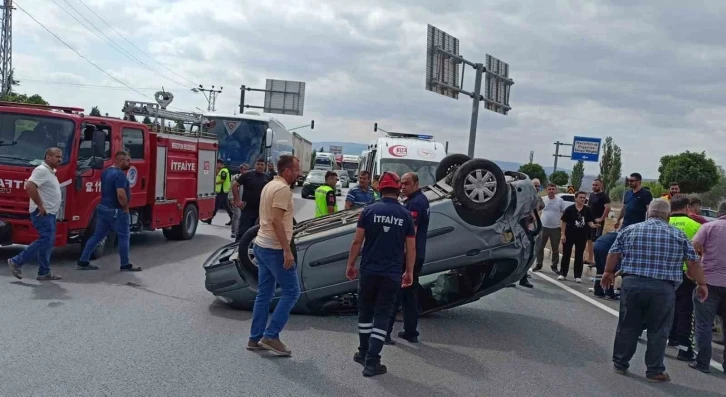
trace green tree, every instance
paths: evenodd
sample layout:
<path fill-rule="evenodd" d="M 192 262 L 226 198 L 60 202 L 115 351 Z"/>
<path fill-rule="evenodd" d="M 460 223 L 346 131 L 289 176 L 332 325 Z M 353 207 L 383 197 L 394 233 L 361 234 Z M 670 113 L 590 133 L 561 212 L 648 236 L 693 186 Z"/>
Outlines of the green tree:
<path fill-rule="evenodd" d="M 317 154 L 318 153 L 314 151 L 311 154 L 310 167 L 311 171 L 314 167 L 315 161 Z"/>
<path fill-rule="evenodd" d="M 707 158 L 705 152 L 699 153 L 686 151 L 677 155 L 668 155 L 661 157 L 658 170 L 660 174 L 658 181 L 664 186 L 668 186 L 672 182 L 678 182 L 683 193 L 700 193 L 707 192 L 719 182 L 720 177 L 718 168 L 713 159 Z"/>
<path fill-rule="evenodd" d="M 47 105 L 50 104 L 41 97 L 41 96 L 36 94 L 29 96 L 25 94 L 18 94 L 11 92 L 6 95 L 0 97 L 0 100 L 5 101 L 21 103 L 43 105 Z"/>
<path fill-rule="evenodd" d="M 564 171 L 555 171 L 550 175 L 549 180 L 551 182 L 558 186 L 561 186 L 566 185 L 569 179 L 569 175 Z"/>
<path fill-rule="evenodd" d="M 709 207 L 716 208 L 722 200 L 726 199 L 726 171 L 722 166 L 718 166 L 718 171 L 720 176 L 718 181 L 709 191 L 699 195 L 702 201 L 704 206 Z"/>
<path fill-rule="evenodd" d="M 184 123 L 181 121 L 177 121 L 176 126 L 175 128 L 180 131 L 186 131 L 186 129 Z"/>
<path fill-rule="evenodd" d="M 578 161 L 573 168 L 572 173 L 570 177 L 570 183 L 576 191 L 580 190 L 582 182 L 584 175 L 584 165 L 583 161 Z"/>
<path fill-rule="evenodd" d="M 148 125 L 152 124 L 152 120 L 150 119 L 148 115 L 146 116 L 144 116 L 143 123 Z"/>
<path fill-rule="evenodd" d="M 89 115 L 91 116 L 95 116 L 99 117 L 102 116 L 102 115 L 98 107 L 99 106 L 93 106 Z"/>
<path fill-rule="evenodd" d="M 546 174 L 542 166 L 536 163 L 530 163 L 521 165 L 518 171 L 525 174 L 529 176 L 530 179 L 535 179 L 535 178 L 539 179 L 542 184 L 546 184 L 547 180 Z"/>
<path fill-rule="evenodd" d="M 320 153 L 324 152 L 324 147 L 321 146 L 319 150 L 319 152 L 322 152 Z"/>
<path fill-rule="evenodd" d="M 663 186 L 663 185 L 656 181 L 647 181 L 642 183 L 642 186 L 649 189 L 651 193 L 654 198 L 658 198 L 660 197 L 665 193 L 666 193 L 668 189 Z"/>
<path fill-rule="evenodd" d="M 606 192 L 608 192 L 619 184 L 622 170 L 622 163 L 621 150 L 619 146 L 613 143 L 612 137 L 607 137 L 604 144 L 600 164 L 600 172 L 598 176 L 602 181 Z"/>
<path fill-rule="evenodd" d="M 609 198 L 610 196 L 611 201 L 616 202 L 622 202 L 625 193 L 627 189 L 627 187 L 621 184 L 614 187 L 608 192 Z"/>

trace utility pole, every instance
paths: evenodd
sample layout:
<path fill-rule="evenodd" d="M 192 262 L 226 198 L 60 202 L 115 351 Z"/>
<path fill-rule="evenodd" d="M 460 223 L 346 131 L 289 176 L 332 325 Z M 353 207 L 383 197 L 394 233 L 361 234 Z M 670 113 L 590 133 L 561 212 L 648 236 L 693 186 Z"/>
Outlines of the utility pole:
<path fill-rule="evenodd" d="M 211 86 L 211 89 L 206 89 L 200 84 L 198 88 L 192 88 L 192 91 L 196 93 L 200 92 L 204 95 L 208 102 L 208 106 L 207 110 L 212 112 L 216 111 L 216 98 L 218 94 L 222 92 L 223 88 L 224 87 L 220 87 L 219 90 L 216 90 L 214 85 Z M 209 95 L 207 96 L 206 92 L 209 92 Z"/>
<path fill-rule="evenodd" d="M 14 8 L 11 0 L 3 0 L 2 11 L 2 19 L 0 29 L 0 76 L 2 80 L 0 86 L 0 95 L 4 96 L 10 93 L 12 86 L 13 71 L 12 66 L 12 11 Z"/>
<path fill-rule="evenodd" d="M 529 163 L 532 164 L 533 162 L 534 155 L 534 151 L 530 151 L 529 159 Z"/>
<path fill-rule="evenodd" d="M 556 147 L 555 154 L 552 155 L 555 157 L 554 162 L 554 167 L 553 172 L 557 172 L 558 162 L 558 158 L 562 157 L 563 158 L 568 158 L 572 157 L 568 155 L 563 155 L 559 154 L 559 150 L 560 146 L 574 146 L 571 144 L 565 143 L 558 141 L 557 140 L 554 144 Z"/>

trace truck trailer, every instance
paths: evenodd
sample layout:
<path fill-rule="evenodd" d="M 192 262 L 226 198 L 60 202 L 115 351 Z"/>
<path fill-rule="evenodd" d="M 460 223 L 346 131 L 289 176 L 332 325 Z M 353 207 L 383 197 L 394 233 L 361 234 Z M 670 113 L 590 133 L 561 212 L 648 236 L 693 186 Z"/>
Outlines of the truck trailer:
<path fill-rule="evenodd" d="M 293 150 L 292 154 L 298 158 L 300 162 L 300 174 L 297 180 L 297 185 L 301 187 L 311 167 L 312 143 L 297 133 L 293 132 L 292 134 L 293 146 Z"/>

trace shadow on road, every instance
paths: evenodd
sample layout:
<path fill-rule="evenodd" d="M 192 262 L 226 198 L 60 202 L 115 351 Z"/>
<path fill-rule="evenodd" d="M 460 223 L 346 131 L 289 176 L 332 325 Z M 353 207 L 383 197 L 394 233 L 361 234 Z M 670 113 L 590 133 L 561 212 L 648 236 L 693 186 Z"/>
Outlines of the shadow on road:
<path fill-rule="evenodd" d="M 59 284 L 55 282 L 45 282 L 38 284 L 32 284 L 21 281 L 13 281 L 9 283 L 12 284 L 17 285 L 32 289 L 33 295 L 32 299 L 39 300 L 70 300 L 71 298 L 66 289 L 65 289 Z"/>

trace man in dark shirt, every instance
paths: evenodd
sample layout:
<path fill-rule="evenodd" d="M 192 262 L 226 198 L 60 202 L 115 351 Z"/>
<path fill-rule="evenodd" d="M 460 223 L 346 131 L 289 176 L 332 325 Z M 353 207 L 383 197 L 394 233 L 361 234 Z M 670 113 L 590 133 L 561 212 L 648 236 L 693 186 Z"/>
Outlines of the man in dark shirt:
<path fill-rule="evenodd" d="M 420 287 L 418 281 L 425 259 L 426 250 L 427 232 L 429 224 L 430 210 L 428 198 L 423 193 L 419 187 L 419 179 L 416 173 L 410 172 L 403 175 L 401 179 L 401 193 L 406 197 L 405 208 L 409 210 L 413 219 L 416 235 L 416 258 L 414 267 L 413 282 L 412 287 L 402 288 L 399 292 L 393 313 L 390 320 L 386 341 L 387 345 L 395 343 L 389 338 L 394 326 L 396 313 L 401 304 L 403 314 L 404 330 L 398 333 L 399 337 L 413 343 L 417 343 L 419 334 L 417 330 L 418 316 L 418 305 L 417 292 Z"/>
<path fill-rule="evenodd" d="M 94 232 L 86 243 L 77 265 L 77 270 L 96 270 L 100 268 L 89 263 L 91 254 L 102 241 L 108 237 L 111 231 L 115 232 L 118 239 L 118 248 L 120 259 L 120 271 L 141 271 L 140 267 L 135 266 L 129 262 L 130 238 L 130 219 L 129 206 L 131 198 L 129 183 L 126 174 L 130 167 L 130 155 L 124 151 L 120 151 L 115 154 L 113 166 L 103 171 L 101 178 L 101 200 L 96 209 L 95 216 L 96 220 Z M 112 239 L 107 239 L 106 243 L 113 244 Z"/>
<path fill-rule="evenodd" d="M 593 247 L 595 242 L 603 233 L 604 223 L 608 216 L 610 211 L 610 199 L 608 194 L 604 190 L 604 186 L 602 180 L 598 178 L 593 181 L 592 186 L 592 191 L 589 196 L 588 201 L 588 205 L 591 209 L 594 219 L 595 217 L 594 223 L 599 227 L 595 229 L 591 229 L 591 234 L 587 242 L 587 257 L 584 263 L 591 264 L 595 263 L 594 251 Z"/>
<path fill-rule="evenodd" d="M 413 281 L 414 265 L 416 257 L 415 228 L 411 213 L 402 206 L 397 199 L 400 189 L 400 179 L 394 172 L 386 172 L 381 176 L 379 188 L 383 199 L 364 208 L 359 217 L 357 228 L 350 250 L 346 271 L 346 275 L 349 280 L 355 280 L 359 273 L 355 266 L 355 261 L 362 248 L 362 258 L 360 262 L 360 276 L 358 292 L 359 333 L 360 345 L 354 356 L 354 361 L 364 365 L 363 375 L 367 377 L 383 374 L 387 372 L 386 366 L 380 364 L 380 356 L 398 291 L 402 287 L 409 287 Z M 402 276 L 401 265 L 405 261 L 407 266 Z"/>
<path fill-rule="evenodd" d="M 254 226 L 259 216 L 260 197 L 263 188 L 270 180 L 269 176 L 265 173 L 265 160 L 261 158 L 256 161 L 254 170 L 245 172 L 239 176 L 232 186 L 232 190 L 235 206 L 241 208 L 239 224 L 235 238 L 235 241 L 239 241 L 244 233 L 250 228 Z M 242 196 L 240 201 L 239 192 L 240 185 L 242 188 Z"/>
<path fill-rule="evenodd" d="M 651 192 L 649 190 L 642 187 L 642 176 L 638 173 L 632 173 L 627 180 L 631 190 L 626 192 L 623 203 L 624 205 L 614 226 L 617 229 L 623 229 L 627 226 L 645 221 L 648 207 L 653 199 Z"/>
<path fill-rule="evenodd" d="M 275 167 L 273 162 L 269 162 L 267 165 L 267 174 L 270 180 L 276 176 L 277 174 L 276 170 L 275 172 Z"/>

